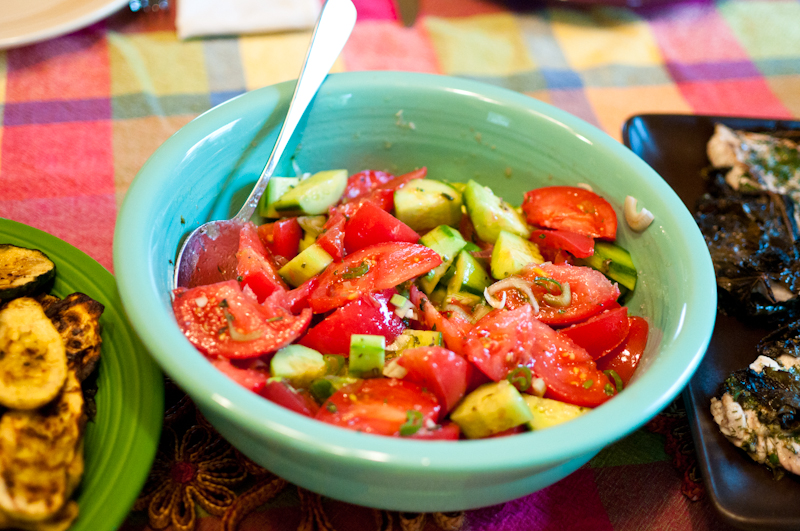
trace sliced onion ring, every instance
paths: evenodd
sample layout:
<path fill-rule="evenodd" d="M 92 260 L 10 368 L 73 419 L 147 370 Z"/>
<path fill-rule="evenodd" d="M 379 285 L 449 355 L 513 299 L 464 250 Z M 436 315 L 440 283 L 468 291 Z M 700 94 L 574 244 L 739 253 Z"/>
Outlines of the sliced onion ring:
<path fill-rule="evenodd" d="M 488 303 L 495 308 L 504 308 L 506 300 L 506 294 L 502 293 L 502 299 L 498 301 L 494 295 L 499 291 L 511 288 L 517 289 L 525 294 L 535 314 L 539 312 L 539 305 L 531 289 L 530 284 L 521 278 L 517 277 L 511 276 L 497 282 L 488 287 L 484 291 L 484 295 Z"/>
<path fill-rule="evenodd" d="M 624 204 L 624 214 L 626 221 L 630 228 L 637 232 L 641 232 L 647 228 L 651 224 L 654 219 L 654 217 L 651 212 L 644 208 L 639 212 L 637 212 L 637 199 L 631 196 L 626 196 Z"/>

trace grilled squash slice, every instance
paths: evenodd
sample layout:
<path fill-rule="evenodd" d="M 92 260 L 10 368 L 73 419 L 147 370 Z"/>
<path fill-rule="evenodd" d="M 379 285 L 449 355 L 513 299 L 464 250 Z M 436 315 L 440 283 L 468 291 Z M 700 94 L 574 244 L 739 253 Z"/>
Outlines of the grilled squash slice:
<path fill-rule="evenodd" d="M 83 434 L 86 420 L 83 410 L 84 401 L 80 384 L 73 370 L 69 372 L 59 397 L 45 407 L 30 411 L 15 410 L 6 412 L 0 420 L 0 513 L 5 513 L 7 519 L 28 522 L 35 522 L 50 519 L 64 507 L 78 484 L 83 471 Z"/>
<path fill-rule="evenodd" d="M 9 408 L 27 410 L 41 407 L 55 398 L 63 386 L 67 375 L 67 361 L 64 343 L 55 327 L 45 314 L 38 302 L 33 299 L 24 297 L 10 301 L 0 312 L 0 404 Z"/>
<path fill-rule="evenodd" d="M 5 300 L 32 295 L 44 290 L 47 285 L 55 276 L 56 266 L 43 252 L 33 249 L 29 249 L 8 244 L 0 244 L 0 300 Z"/>
<path fill-rule="evenodd" d="M 69 369 L 74 369 L 79 381 L 83 381 L 95 368 L 100 358 L 101 337 L 100 332 L 100 317 L 104 310 L 104 306 L 99 302 L 82 293 L 76 292 L 59 301 L 51 302 L 45 310 L 45 314 L 52 321 L 64 342 Z"/>

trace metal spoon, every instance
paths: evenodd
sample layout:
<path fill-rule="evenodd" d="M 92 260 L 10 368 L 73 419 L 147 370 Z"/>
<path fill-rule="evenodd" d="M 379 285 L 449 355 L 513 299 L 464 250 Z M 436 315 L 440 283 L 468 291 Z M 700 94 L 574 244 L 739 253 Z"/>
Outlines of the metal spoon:
<path fill-rule="evenodd" d="M 270 156 L 253 190 L 238 213 L 232 219 L 207 222 L 196 229 L 186 238 L 177 256 L 173 283 L 174 287 L 189 287 L 235 278 L 235 253 L 238 247 L 238 233 L 242 226 L 250 220 L 292 134 L 347 41 L 356 22 L 356 9 L 350 0 L 327 0 L 323 7 L 312 36 L 311 42 L 290 103 L 288 112 Z"/>

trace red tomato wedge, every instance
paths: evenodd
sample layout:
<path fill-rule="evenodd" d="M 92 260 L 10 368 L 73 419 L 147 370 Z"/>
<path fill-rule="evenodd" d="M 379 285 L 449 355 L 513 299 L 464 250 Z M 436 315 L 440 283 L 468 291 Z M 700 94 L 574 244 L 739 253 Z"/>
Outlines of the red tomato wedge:
<path fill-rule="evenodd" d="M 319 409 L 318 405 L 311 396 L 304 392 L 296 390 L 288 383 L 279 379 L 270 379 L 261 390 L 259 394 L 265 398 L 275 403 L 302 415 L 310 417 L 314 417 Z"/>
<path fill-rule="evenodd" d="M 367 293 L 337 309 L 308 331 L 306 335 L 297 342 L 302 345 L 316 350 L 324 354 L 338 354 L 349 356 L 350 343 L 352 334 L 380 335 L 384 337 L 387 345 L 394 341 L 406 327 L 402 319 L 396 315 L 388 302 L 390 298 L 397 291 L 393 289 L 373 294 Z"/>
<path fill-rule="evenodd" d="M 225 358 L 211 358 L 209 360 L 214 367 L 234 381 L 246 389 L 258 393 L 263 389 L 267 381 L 270 377 L 269 370 L 269 366 L 260 359 L 232 360 Z"/>
<path fill-rule="evenodd" d="M 286 290 L 287 286 L 281 278 L 264 245 L 259 237 L 257 229 L 252 222 L 248 222 L 241 229 L 239 241 L 239 248 L 236 254 L 237 263 L 236 270 L 237 275 L 243 287 L 248 286 L 252 289 L 260 302 L 276 290 Z"/>
<path fill-rule="evenodd" d="M 422 322 L 427 329 L 441 332 L 444 344 L 451 350 L 460 355 L 463 355 L 463 339 L 468 331 L 472 328 L 472 323 L 465 321 L 457 314 L 453 314 L 452 318 L 448 319 L 438 311 L 425 294 L 420 291 L 415 285 L 411 285 L 409 297 L 412 303 L 419 309 Z"/>
<path fill-rule="evenodd" d="M 347 217 L 352 216 L 364 202 L 369 201 L 374 203 L 382 209 L 389 212 L 393 209 L 394 203 L 394 191 L 400 188 L 413 179 L 420 179 L 425 177 L 427 172 L 426 168 L 421 168 L 378 184 L 370 191 L 354 198 L 345 203 L 334 208 Z"/>
<path fill-rule="evenodd" d="M 378 170 L 365 170 L 352 175 L 348 179 L 346 187 L 341 198 L 345 201 L 356 199 L 367 194 L 379 186 L 388 182 L 396 177 L 392 174 Z"/>
<path fill-rule="evenodd" d="M 518 366 L 529 367 L 535 375 L 543 379 L 547 387 L 546 396 L 573 404 L 594 407 L 609 399 L 606 389 L 609 380 L 597 367 L 589 354 L 566 337 L 534 318 L 530 305 L 525 305 L 513 310 L 494 310 L 478 321 L 472 331 L 467 335 L 464 345 L 466 357 L 493 380 L 498 381 L 507 377 L 510 371 Z"/>
<path fill-rule="evenodd" d="M 243 224 L 230 220 L 218 223 L 219 231 L 213 239 L 207 235 L 202 236 L 202 247 L 196 256 L 196 262 L 192 267 L 190 276 L 186 287 L 191 288 L 198 286 L 211 284 L 237 278 L 237 251 L 240 247 L 240 236 Z"/>
<path fill-rule="evenodd" d="M 597 367 L 602 370 L 613 370 L 618 374 L 625 385 L 627 385 L 637 367 L 645 348 L 649 331 L 649 325 L 645 319 L 637 316 L 631 316 L 629 319 L 629 332 L 623 343 L 605 356 L 597 360 Z"/>
<path fill-rule="evenodd" d="M 424 274 L 441 263 L 441 258 L 437 252 L 422 245 L 402 242 L 392 242 L 368 247 L 349 255 L 341 263 L 333 263 L 320 274 L 317 287 L 312 293 L 309 300 L 311 308 L 317 313 L 327 312 L 357 298 L 362 294 L 392 288 L 403 282 Z"/>
<path fill-rule="evenodd" d="M 423 427 L 429 425 L 434 426 L 441 409 L 434 394 L 424 390 L 418 385 L 408 381 L 391 378 L 374 378 L 360 381 L 343 387 L 331 396 L 320 408 L 315 418 L 324 422 L 348 429 L 379 435 L 400 436 L 401 427 L 409 421 L 409 411 L 413 416 L 420 415 L 419 423 Z"/>
<path fill-rule="evenodd" d="M 535 243 L 540 247 L 566 251 L 578 258 L 586 258 L 594 255 L 594 238 L 578 233 L 560 230 L 534 230 L 530 237 L 530 241 Z"/>
<path fill-rule="evenodd" d="M 582 321 L 615 305 L 620 294 L 618 286 L 610 281 L 600 272 L 588 267 L 565 264 L 545 264 L 522 271 L 522 278 L 532 283 L 532 291 L 538 302 L 540 311 L 535 317 L 548 325 L 557 326 L 564 326 Z M 550 293 L 557 296 L 561 293 L 557 284 L 544 280 L 550 278 L 561 284 L 569 283 L 571 295 L 568 306 L 554 306 L 544 301 L 544 295 Z M 519 292 L 514 290 L 509 293 L 507 306 L 512 309 L 522 305 L 527 305 L 527 299 L 519 296 Z"/>
<path fill-rule="evenodd" d="M 419 235 L 407 225 L 370 201 L 365 201 L 346 224 L 344 240 L 344 247 L 347 255 L 369 246 L 389 242 L 401 242 L 416 243 L 419 239 Z"/>
<path fill-rule="evenodd" d="M 461 434 L 461 430 L 457 424 L 448 421 L 430 428 L 424 427 L 410 437 L 411 439 L 434 440 L 458 440 Z"/>
<path fill-rule="evenodd" d="M 234 359 L 251 358 L 271 353 L 291 343 L 305 331 L 311 319 L 311 309 L 304 309 L 298 317 L 279 306 L 267 303 L 261 305 L 246 295 L 234 279 L 215 284 L 188 289 L 180 288 L 174 290 L 173 310 L 180 328 L 192 344 L 204 354 Z"/>
<path fill-rule="evenodd" d="M 317 243 L 336 261 L 340 261 L 344 256 L 344 232 L 347 219 L 343 213 L 333 210 L 323 228 L 323 232 L 317 237 Z"/>
<path fill-rule="evenodd" d="M 629 329 L 629 319 L 626 307 L 621 307 L 603 311 L 585 321 L 560 330 L 559 333 L 567 336 L 575 343 L 583 348 L 596 360 L 607 354 L 622 343 L 628 335 Z"/>
<path fill-rule="evenodd" d="M 403 379 L 416 383 L 435 394 L 442 408 L 442 413 L 445 414 L 453 409 L 466 393 L 467 381 L 468 362 L 462 357 L 443 347 L 421 347 L 404 350 L 397 363 L 406 369 L 408 373 Z"/>
<path fill-rule="evenodd" d="M 613 207 L 603 198 L 593 192 L 578 187 L 562 186 L 554 186 L 535 189 L 525 193 L 523 202 L 521 207 L 526 215 L 528 223 L 536 226 L 573 232 L 587 236 L 611 240 L 615 239 L 617 227 L 617 218 Z"/>
<path fill-rule="evenodd" d="M 274 223 L 272 232 L 273 244 L 271 249 L 274 255 L 281 257 L 288 262 L 298 254 L 300 241 L 303 235 L 303 231 L 296 217 L 293 217 L 280 220 Z"/>

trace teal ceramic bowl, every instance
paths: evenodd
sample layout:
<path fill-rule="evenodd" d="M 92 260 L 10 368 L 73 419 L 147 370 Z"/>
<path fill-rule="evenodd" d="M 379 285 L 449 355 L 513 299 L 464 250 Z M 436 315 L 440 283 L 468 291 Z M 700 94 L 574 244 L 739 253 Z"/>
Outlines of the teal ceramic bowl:
<path fill-rule="evenodd" d="M 655 223 L 639 235 L 620 222 L 619 242 L 631 252 L 639 270 L 639 284 L 629 304 L 632 313 L 646 317 L 652 330 L 635 380 L 619 396 L 581 418 L 547 430 L 488 440 L 445 442 L 423 442 L 373 436 L 337 428 L 297 415 L 250 393 L 216 371 L 182 336 L 169 308 L 173 261 L 182 237 L 206 220 L 229 218 L 237 211 L 264 165 L 290 100 L 293 82 L 253 91 L 213 108 L 178 131 L 145 164 L 130 187 L 118 218 L 114 247 L 114 262 L 122 300 L 135 329 L 162 369 L 190 395 L 217 430 L 251 459 L 290 481 L 318 493 L 360 505 L 404 511 L 450 511 L 485 506 L 513 499 L 550 485 L 579 468 L 603 448 L 639 428 L 673 400 L 692 376 L 706 349 L 715 319 L 716 295 L 713 268 L 703 240 L 689 212 L 665 182 L 629 150 L 594 127 L 562 111 L 518 93 L 470 81 L 431 75 L 383 72 L 332 74 L 323 86 L 283 162 L 283 174 L 293 175 L 292 163 L 305 172 L 344 167 L 353 172 L 369 168 L 403 172 L 425 165 L 431 178 L 465 181 L 473 177 L 516 205 L 526 190 L 543 185 L 587 183 L 610 201 L 620 215 L 625 196 L 630 194 L 655 215 Z"/>

